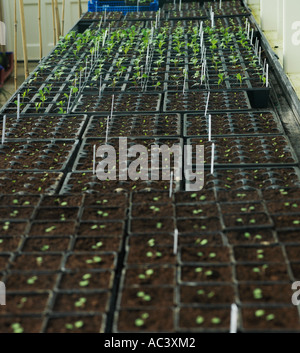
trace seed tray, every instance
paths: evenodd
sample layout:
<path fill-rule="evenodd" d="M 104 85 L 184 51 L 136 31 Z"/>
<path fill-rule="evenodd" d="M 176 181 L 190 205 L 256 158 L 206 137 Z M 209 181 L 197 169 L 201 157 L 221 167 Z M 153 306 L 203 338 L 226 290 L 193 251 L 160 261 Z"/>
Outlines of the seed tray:
<path fill-rule="evenodd" d="M 71 162 L 79 141 L 67 140 L 18 140 L 14 141 L 10 140 L 0 147 L 2 163 L 1 163 L 2 171 L 7 170 L 7 171 L 18 170 L 35 172 L 42 171 L 62 171 L 66 169 Z M 22 160 L 29 160 L 28 164 L 24 165 Z M 40 152 L 38 156 L 36 156 L 36 152 Z M 9 161 L 7 159 L 11 157 Z"/>
<path fill-rule="evenodd" d="M 101 142 L 101 146 L 105 144 L 105 140 L 99 139 L 87 138 L 83 140 L 80 150 L 73 166 L 73 171 L 93 171 L 93 147 L 95 144 L 97 149 Z M 136 143 L 143 146 L 148 148 L 148 154 L 151 154 L 151 146 L 157 144 L 158 146 L 162 145 L 166 145 L 171 146 L 174 144 L 182 146 L 182 139 L 174 137 L 139 137 L 135 138 L 133 137 L 127 139 L 127 151 L 132 145 L 133 147 Z M 119 137 L 118 139 L 113 137 L 108 139 L 108 144 L 112 146 L 116 149 L 116 156 L 118 158 L 121 149 Z M 135 159 L 132 157 L 128 157 L 128 163 Z M 119 163 L 117 158 L 116 161 L 117 162 L 116 169 L 119 170 Z M 150 159 L 147 158 L 148 168 Z M 175 163 L 170 163 L 171 167 Z"/>
<path fill-rule="evenodd" d="M 163 112 L 176 112 L 185 113 L 188 111 L 194 112 L 201 111 L 205 112 L 207 97 L 208 96 L 206 91 L 189 91 L 184 94 L 177 92 L 169 92 L 165 93 L 165 97 L 163 105 Z M 226 110 L 235 111 L 237 110 L 240 111 L 252 109 L 248 99 L 247 95 L 245 91 L 234 92 L 234 91 L 226 92 L 228 91 L 222 91 L 212 92 L 211 90 L 210 97 L 208 107 L 208 113 L 215 111 L 222 111 Z M 232 95 L 234 97 L 232 100 Z"/>
<path fill-rule="evenodd" d="M 204 186 L 203 190 L 205 191 L 215 187 L 222 191 L 230 191 L 235 190 L 244 192 L 244 190 L 250 190 L 263 189 L 261 190 L 267 189 L 293 187 L 300 185 L 300 170 L 296 167 L 262 168 L 247 168 L 243 169 L 237 168 L 228 169 L 228 170 L 216 168 L 213 175 L 210 174 L 210 170 L 206 170 L 204 175 Z M 189 182 L 186 180 L 186 191 L 189 191 Z M 203 175 L 200 171 L 199 180 L 203 177 Z"/>
<path fill-rule="evenodd" d="M 77 139 L 81 137 L 88 121 L 88 116 L 55 116 L 57 115 L 49 116 L 34 116 L 36 115 L 29 116 L 21 116 L 18 121 L 16 116 L 8 116 L 6 122 L 6 132 L 5 134 L 6 140 L 14 139 L 23 139 L 30 138 L 34 140 L 43 139 L 49 139 L 49 137 L 55 139 L 68 139 L 73 138 Z M 2 118 L 0 118 L 0 134 L 2 134 Z"/>
<path fill-rule="evenodd" d="M 283 127 L 280 120 L 273 111 L 265 111 L 263 112 L 259 111 L 255 112 L 231 113 L 231 112 L 219 114 L 211 114 L 212 130 L 212 137 L 217 137 L 237 135 L 252 135 L 283 134 L 284 132 Z M 191 136 L 208 136 L 208 119 L 204 115 L 196 114 L 184 114 L 184 136 L 190 137 Z"/>
<path fill-rule="evenodd" d="M 7 193 L 10 194 L 18 194 L 25 195 L 28 191 L 32 194 L 53 194 L 57 192 L 60 186 L 63 177 L 63 173 L 44 172 L 12 171 L 7 171 L 3 172 L 0 172 L 0 192 L 3 194 Z"/>
<path fill-rule="evenodd" d="M 65 181 L 60 191 L 60 195 L 78 194 L 82 194 L 86 193 L 88 194 L 95 193 L 110 194 L 115 192 L 119 192 L 126 193 L 133 191 L 169 191 L 170 181 L 121 181 L 117 180 L 113 181 L 99 181 L 96 175 L 94 175 L 90 172 L 77 172 L 75 173 L 68 173 L 66 177 Z M 179 187 L 178 182 L 173 182 L 173 187 L 174 193 Z"/>
<path fill-rule="evenodd" d="M 110 120 L 108 134 L 109 137 L 116 136 L 140 136 L 181 136 L 181 120 L 179 114 L 167 114 L 145 115 L 139 114 L 137 115 L 115 116 Z M 96 116 L 92 116 L 84 134 L 82 138 L 93 137 L 105 137 L 107 125 L 107 117 Z"/>
<path fill-rule="evenodd" d="M 282 165 L 290 166 L 299 164 L 298 158 L 286 136 L 279 136 L 267 135 L 262 137 L 258 136 L 240 137 L 222 137 L 224 138 L 215 137 L 213 141 L 215 144 L 215 148 L 214 163 L 216 167 L 224 167 L 228 168 L 228 164 L 234 167 L 244 166 L 253 167 L 261 165 L 268 165 L 275 167 Z M 188 138 L 188 145 L 204 145 L 204 152 L 205 164 L 206 166 L 211 164 L 211 147 L 212 143 L 206 138 L 201 139 L 195 138 Z M 192 159 L 192 164 L 196 163 L 195 159 L 196 155 L 194 153 Z"/>
<path fill-rule="evenodd" d="M 122 114 L 132 112 L 138 112 L 151 113 L 160 111 L 161 98 L 161 94 L 146 93 L 142 94 L 136 93 L 126 94 L 124 93 L 122 94 L 115 95 L 114 108 L 114 114 Z M 95 113 L 102 114 L 106 115 L 111 113 L 112 99 L 112 94 L 103 93 L 100 99 L 95 97 L 91 95 L 80 96 L 78 101 L 72 110 L 74 112 Z"/>
<path fill-rule="evenodd" d="M 175 20 L 177 19 L 189 21 L 187 20 L 197 20 L 202 19 L 202 20 L 207 18 L 207 12 L 201 9 L 197 9 L 199 10 L 185 10 L 181 11 L 175 10 L 168 11 L 167 18 L 168 22 L 170 20 Z"/>

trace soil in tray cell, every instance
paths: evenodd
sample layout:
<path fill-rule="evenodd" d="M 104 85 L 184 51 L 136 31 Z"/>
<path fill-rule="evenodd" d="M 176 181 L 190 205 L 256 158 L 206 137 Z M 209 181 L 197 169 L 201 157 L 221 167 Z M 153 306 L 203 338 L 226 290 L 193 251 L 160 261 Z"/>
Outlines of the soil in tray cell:
<path fill-rule="evenodd" d="M 117 332 L 174 332 L 174 314 L 172 308 L 160 308 L 159 306 L 159 310 L 156 308 L 152 309 L 134 309 L 120 310 L 118 314 L 118 319 L 116 323 L 116 328 Z"/>
<path fill-rule="evenodd" d="M 221 247 L 201 246 L 203 247 L 195 246 L 191 247 L 187 246 L 181 247 L 181 253 L 180 258 L 182 263 L 203 263 L 205 264 L 210 263 L 214 263 L 221 264 L 230 263 L 229 249 L 226 247 L 219 246 Z"/>
<path fill-rule="evenodd" d="M 0 317 L 0 333 L 40 333 L 42 328 L 43 320 L 43 318 L 33 317 L 12 316 L 14 317 Z"/>
<path fill-rule="evenodd" d="M 101 223 L 81 222 L 78 231 L 78 236 L 111 236 L 109 237 L 119 236 L 123 235 L 124 229 L 124 223 L 119 221 L 108 221 Z"/>
<path fill-rule="evenodd" d="M 257 262 L 255 263 L 262 262 L 283 262 L 285 261 L 282 250 L 280 246 L 250 246 L 252 247 L 246 246 L 235 246 L 233 250 L 235 259 L 238 262 Z"/>
<path fill-rule="evenodd" d="M 222 228 L 219 217 L 208 217 L 206 218 L 196 218 L 178 219 L 177 222 L 179 233 L 184 234 L 194 233 L 205 232 L 215 232 L 221 230 Z"/>
<path fill-rule="evenodd" d="M 33 206 L 31 207 L 37 206 L 40 200 L 40 196 L 36 195 L 37 196 L 25 195 L 27 196 L 13 195 L 4 195 L 0 197 L 0 206 L 11 207 L 17 206 L 19 207 L 24 206 L 22 207 L 29 206 Z"/>
<path fill-rule="evenodd" d="M 297 330 L 298 333 L 300 329 L 299 319 L 299 315 L 296 307 L 273 308 L 261 307 L 259 306 L 255 308 L 242 308 L 242 322 L 243 328 L 247 331 L 256 331 L 254 332 L 263 331 L 290 331 Z"/>
<path fill-rule="evenodd" d="M 1 236 L 5 237 L 12 236 L 20 236 L 25 235 L 28 224 L 25 222 L 2 221 L 0 221 L 0 222 L 0 232 Z"/>
<path fill-rule="evenodd" d="M 102 327 L 104 322 L 102 315 L 95 315 L 91 316 L 69 316 L 61 317 L 49 318 L 46 329 L 45 328 L 45 333 L 102 333 L 103 331 Z"/>
<path fill-rule="evenodd" d="M 206 234 L 201 232 L 200 234 L 190 235 L 180 235 L 178 241 L 178 242 L 181 247 L 185 247 L 189 245 L 192 246 L 202 247 L 203 246 L 222 246 L 223 244 L 222 234 L 220 233 L 210 234 Z"/>
<path fill-rule="evenodd" d="M 141 204 L 145 203 L 147 205 L 150 203 L 154 204 L 152 205 L 159 204 L 168 204 L 170 201 L 169 193 L 165 192 L 137 192 L 132 194 L 132 200 L 133 206 L 131 207 L 135 207 L 135 204 Z M 177 195 L 177 194 L 178 193 L 174 194 Z"/>
<path fill-rule="evenodd" d="M 78 215 L 79 209 L 80 208 L 66 208 L 63 207 L 59 208 L 39 208 L 35 216 L 35 220 L 54 220 L 61 221 L 72 220 L 76 220 Z"/>
<path fill-rule="evenodd" d="M 57 270 L 61 267 L 60 266 L 62 260 L 62 256 L 60 255 L 29 255 L 25 254 L 23 255 L 19 255 L 15 258 L 10 267 L 11 270 L 37 270 L 35 271 Z"/>
<path fill-rule="evenodd" d="M 112 286 L 114 276 L 114 272 L 107 270 L 100 271 L 94 272 L 80 270 L 79 271 L 64 273 L 59 284 L 59 289 L 68 290 L 78 290 L 101 289 L 110 289 Z"/>
<path fill-rule="evenodd" d="M 137 288 L 123 288 L 121 296 L 121 302 L 120 307 L 121 309 L 130 308 L 137 308 L 142 307 L 140 308 L 155 307 L 171 307 L 175 305 L 174 288 L 166 287 L 158 287 L 149 287 L 145 288 L 141 287 Z"/>
<path fill-rule="evenodd" d="M 219 304 L 217 305 L 232 304 L 235 300 L 235 295 L 233 286 L 223 285 L 213 286 L 215 285 L 180 285 L 180 305 L 187 305 L 191 304 L 196 305 Z"/>
<path fill-rule="evenodd" d="M 21 243 L 21 237 L 0 237 L 0 253 L 3 252 L 16 252 L 19 247 Z"/>
<path fill-rule="evenodd" d="M 98 253 L 96 254 L 78 254 L 70 255 L 67 260 L 65 267 L 68 269 L 76 270 L 81 269 L 113 269 L 115 266 L 116 257 L 115 254 L 111 253 Z"/>
<path fill-rule="evenodd" d="M 247 203 L 222 203 L 220 204 L 221 210 L 223 215 L 228 214 L 236 214 L 240 213 L 243 214 L 243 213 L 247 214 L 260 213 L 265 211 L 263 203 L 259 202 L 249 202 Z"/>
<path fill-rule="evenodd" d="M 200 203 L 202 204 L 204 202 L 215 201 L 215 195 L 213 190 L 203 189 L 201 191 L 193 192 L 177 192 L 175 195 L 175 199 L 177 204 L 196 203 Z"/>
<path fill-rule="evenodd" d="M 224 331 L 228 331 L 230 324 L 230 307 L 224 309 L 198 308 L 180 308 L 179 317 L 179 329 L 184 331 L 187 330 L 194 330 L 196 329 L 200 331 L 205 330 L 213 330 L 213 332 Z"/>
<path fill-rule="evenodd" d="M 262 193 L 265 200 L 270 201 L 286 200 L 287 201 L 298 199 L 300 199 L 300 188 L 283 188 L 277 189 L 279 188 L 275 189 L 270 189 L 262 190 Z"/>
<path fill-rule="evenodd" d="M 226 228 L 243 228 L 246 230 L 252 227 L 256 227 L 257 228 L 267 226 L 271 227 L 272 223 L 270 219 L 266 213 L 250 213 L 252 214 L 246 213 L 247 214 L 242 213 L 244 214 L 235 214 L 225 215 L 223 216 L 224 222 Z"/>
<path fill-rule="evenodd" d="M 176 206 L 176 216 L 179 218 L 188 218 L 211 217 L 218 216 L 218 210 L 215 203 L 208 203 L 204 204 L 198 203 L 200 204 L 190 205 L 184 205 Z"/>
<path fill-rule="evenodd" d="M 272 218 L 277 229 L 283 228 L 287 228 L 294 229 L 300 228 L 300 214 L 297 214 L 293 215 L 284 215 L 272 216 Z"/>
<path fill-rule="evenodd" d="M 33 222 L 31 226 L 31 228 L 29 232 L 29 236 L 41 236 L 45 235 L 48 236 L 69 236 L 74 235 L 75 231 L 76 223 L 74 222 L 67 222 L 63 221 L 65 222 Z"/>
<path fill-rule="evenodd" d="M 9 264 L 9 262 L 10 256 L 6 255 L 0 255 L 0 271 L 4 271 L 8 268 Z"/>
<path fill-rule="evenodd" d="M 90 252 L 109 251 L 113 251 L 117 252 L 120 248 L 122 239 L 120 238 L 122 237 L 92 237 L 90 238 L 85 237 L 81 238 L 77 238 L 73 250 L 73 252 L 78 252 L 85 251 Z"/>
<path fill-rule="evenodd" d="M 53 307 L 52 311 L 55 312 L 105 312 L 108 306 L 110 297 L 107 291 L 96 293 L 65 293 L 57 294 Z"/>
<path fill-rule="evenodd" d="M 81 217 L 82 220 L 85 221 L 93 220 L 97 221 L 119 219 L 125 219 L 126 216 L 124 208 L 111 208 L 107 207 L 103 208 L 93 207 L 87 207 L 83 209 L 83 213 Z"/>
<path fill-rule="evenodd" d="M 129 253 L 127 259 L 128 265 L 137 264 L 141 265 L 146 263 L 151 264 L 174 264 L 176 261 L 176 257 L 173 252 L 173 248 L 171 247 L 159 246 L 155 246 L 155 248 L 145 248 L 145 245 L 140 248 L 138 247 L 130 247 Z"/>
<path fill-rule="evenodd" d="M 0 219 L 3 220 L 7 219 L 7 220 L 11 219 L 16 220 L 20 219 L 27 220 L 31 219 L 32 216 L 34 211 L 34 208 L 28 207 L 9 207 L 3 208 L 5 207 L 0 207 Z"/>
<path fill-rule="evenodd" d="M 277 243 L 276 239 L 274 237 L 273 233 L 271 229 L 262 229 L 256 228 L 258 229 L 241 230 L 229 231 L 225 232 L 225 236 L 226 236 L 229 243 L 229 244 L 234 245 L 260 245 L 258 244 L 265 245 L 269 245 Z"/>
<path fill-rule="evenodd" d="M 47 303 L 49 299 L 49 294 L 40 294 L 36 293 L 24 294 L 12 294 L 8 293 L 6 297 L 6 306 L 0 306 L 0 315 L 11 314 L 15 315 L 20 314 L 35 314 L 42 313 L 45 311 Z"/>
<path fill-rule="evenodd" d="M 131 233 L 137 233 L 135 234 L 141 233 L 143 234 L 148 233 L 167 232 L 174 232 L 175 227 L 174 220 L 173 218 L 159 218 L 154 220 L 150 220 L 145 218 L 146 219 L 132 219 L 131 221 L 131 225 L 130 229 Z"/>
<path fill-rule="evenodd" d="M 203 266 L 199 265 L 200 266 L 182 266 L 181 269 L 181 279 L 180 277 L 181 282 L 191 282 L 195 283 L 204 282 L 232 282 L 232 270 L 230 266 L 212 266 L 214 265 L 206 266 L 208 265 Z"/>
<path fill-rule="evenodd" d="M 125 194 L 120 194 L 114 193 L 116 194 L 100 195 L 102 194 L 86 195 L 84 201 L 84 206 L 87 207 L 97 206 L 98 207 L 119 207 L 126 208 L 128 204 L 128 196 Z"/>
<path fill-rule="evenodd" d="M 52 290 L 56 283 L 57 279 L 57 274 L 47 274 L 43 273 L 39 274 L 27 273 L 29 274 L 9 274 L 6 279 L 5 283 L 7 290 L 12 291 L 31 291 L 29 292 L 44 290 Z"/>
<path fill-rule="evenodd" d="M 299 230 L 288 230 L 284 231 L 277 231 L 277 235 L 279 242 L 286 243 L 300 243 L 300 235 Z"/>
<path fill-rule="evenodd" d="M 288 260 L 291 262 L 299 262 L 300 260 L 300 246 L 293 245 L 295 246 L 286 246 L 285 248 Z"/>
<path fill-rule="evenodd" d="M 136 218 L 162 218 L 173 217 L 174 215 L 174 207 L 171 203 L 167 204 L 161 204 L 157 203 L 151 204 L 152 203 L 149 203 L 145 204 L 141 204 L 133 205 L 131 211 L 131 217 Z"/>
<path fill-rule="evenodd" d="M 175 279 L 176 271 L 175 267 L 163 265 L 158 266 L 140 266 L 126 269 L 124 273 L 124 286 L 128 287 L 131 286 L 153 286 L 166 285 L 170 285 L 174 286 L 176 282 L 176 277 Z"/>
<path fill-rule="evenodd" d="M 300 214 L 300 200 L 295 199 L 297 200 L 282 200 L 271 201 L 266 203 L 269 213 L 274 214 L 296 213 Z"/>
<path fill-rule="evenodd" d="M 254 281 L 263 282 L 270 281 L 274 282 L 279 281 L 289 281 L 290 279 L 287 267 L 285 263 L 269 263 L 271 264 L 266 263 L 262 264 L 258 263 L 251 264 L 242 265 L 236 264 L 236 276 L 238 281 Z"/>
<path fill-rule="evenodd" d="M 139 248 L 144 247 L 144 249 L 149 249 L 149 251 L 155 246 L 173 246 L 174 244 L 174 235 L 170 233 L 162 233 L 164 234 L 152 235 L 132 235 L 127 238 L 127 243 L 129 248 L 133 247 L 134 248 Z"/>
<path fill-rule="evenodd" d="M 69 248 L 70 240 L 69 238 L 61 237 L 31 237 L 26 239 L 23 245 L 22 250 L 24 252 L 37 252 L 41 253 L 54 252 L 60 252 L 67 251 Z"/>
<path fill-rule="evenodd" d="M 262 284 L 242 284 L 238 286 L 239 297 L 242 304 L 278 304 L 282 303 L 287 304 L 291 304 L 291 300 L 292 292 L 290 282 L 285 284 L 274 284 L 270 285 Z"/>

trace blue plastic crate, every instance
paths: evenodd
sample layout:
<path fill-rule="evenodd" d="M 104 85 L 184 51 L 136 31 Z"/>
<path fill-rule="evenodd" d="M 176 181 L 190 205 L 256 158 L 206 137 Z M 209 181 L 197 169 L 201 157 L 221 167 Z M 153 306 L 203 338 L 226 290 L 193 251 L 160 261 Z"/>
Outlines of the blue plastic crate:
<path fill-rule="evenodd" d="M 129 12 L 146 11 L 158 11 L 159 7 L 159 5 L 158 0 L 154 0 L 149 4 L 151 5 L 136 7 L 138 6 L 127 6 L 125 5 L 125 1 L 116 1 L 112 2 L 108 1 L 104 1 L 90 0 L 88 4 L 88 12 L 103 12 L 106 10 L 107 12 L 114 11 L 118 11 L 123 12 L 124 15 Z"/>

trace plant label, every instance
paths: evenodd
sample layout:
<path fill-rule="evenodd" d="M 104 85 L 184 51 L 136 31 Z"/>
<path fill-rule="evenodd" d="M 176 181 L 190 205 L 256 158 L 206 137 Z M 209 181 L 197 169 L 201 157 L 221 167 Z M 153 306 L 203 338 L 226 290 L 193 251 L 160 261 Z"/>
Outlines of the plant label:
<path fill-rule="evenodd" d="M 230 333 L 237 333 L 237 329 L 238 313 L 238 308 L 236 304 L 232 304 L 231 307 L 231 312 L 230 329 Z"/>
<path fill-rule="evenodd" d="M 215 149 L 215 145 L 216 144 L 212 143 L 211 159 L 211 174 L 215 173 L 214 172 L 214 163 Z"/>
<path fill-rule="evenodd" d="M 5 140 L 5 136 L 6 122 L 6 116 L 5 114 L 3 118 L 3 122 L 2 137 L 2 144 L 4 144 Z"/>

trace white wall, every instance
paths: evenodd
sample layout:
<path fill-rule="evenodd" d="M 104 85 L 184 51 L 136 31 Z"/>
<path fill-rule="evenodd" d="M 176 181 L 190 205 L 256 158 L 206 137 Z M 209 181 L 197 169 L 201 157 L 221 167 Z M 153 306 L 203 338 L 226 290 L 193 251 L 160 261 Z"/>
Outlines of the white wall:
<path fill-rule="evenodd" d="M 24 8 L 26 28 L 26 33 L 28 57 L 29 60 L 39 60 L 39 43 L 38 20 L 38 0 L 24 0 Z M 52 5 L 52 0 L 41 0 L 41 18 L 43 42 L 43 56 L 47 55 L 53 47 L 53 28 Z M 6 25 L 7 45 L 7 51 L 14 51 L 14 0 L 2 0 L 4 16 L 4 21 Z M 79 18 L 79 11 L 78 0 L 65 0 L 65 17 L 64 32 L 65 34 L 75 25 Z M 20 16 L 19 0 L 17 0 L 18 41 L 18 45 L 17 60 L 23 60 L 23 53 Z M 87 6 L 88 0 L 81 0 L 83 13 L 87 11 Z M 58 0 L 60 17 L 61 19 L 62 11 L 62 0 Z"/>

